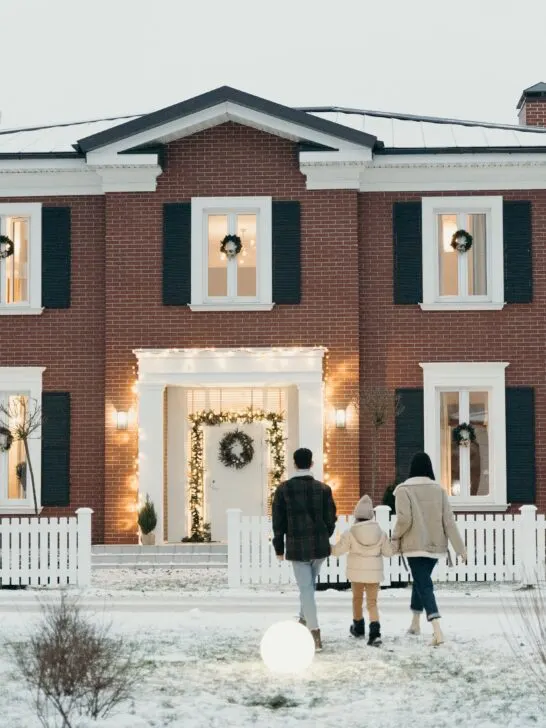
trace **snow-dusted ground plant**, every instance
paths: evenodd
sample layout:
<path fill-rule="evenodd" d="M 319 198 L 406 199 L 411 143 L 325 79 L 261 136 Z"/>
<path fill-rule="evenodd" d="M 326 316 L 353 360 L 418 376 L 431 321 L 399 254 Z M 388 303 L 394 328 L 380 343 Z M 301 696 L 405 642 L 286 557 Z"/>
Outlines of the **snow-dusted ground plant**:
<path fill-rule="evenodd" d="M 18 674 L 23 680 L 32 694 L 37 717 L 45 728 L 56 726 L 63 728 L 75 728 L 80 718 L 84 717 L 96 720 L 104 718 L 117 706 L 130 698 L 134 687 L 144 676 L 145 671 L 134 651 L 122 637 L 112 637 L 109 625 L 98 623 L 82 613 L 78 602 L 63 594 L 59 602 L 42 605 L 42 619 L 32 633 L 28 642 L 12 642 L 8 647 Z"/>
<path fill-rule="evenodd" d="M 546 593 L 542 587 L 519 590 L 516 600 L 516 606 L 510 617 L 512 628 L 508 636 L 510 644 L 517 658 L 523 662 L 530 679 L 534 682 L 539 691 L 546 696 Z"/>

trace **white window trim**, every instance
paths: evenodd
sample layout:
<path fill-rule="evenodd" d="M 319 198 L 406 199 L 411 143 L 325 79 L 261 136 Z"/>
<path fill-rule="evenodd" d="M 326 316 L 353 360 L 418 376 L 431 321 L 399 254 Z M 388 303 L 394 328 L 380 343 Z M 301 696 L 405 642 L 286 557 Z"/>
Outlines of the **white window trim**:
<path fill-rule="evenodd" d="M 465 511 L 502 511 L 507 509 L 506 456 L 505 391 L 505 370 L 509 363 L 504 362 L 443 362 L 441 363 L 419 363 L 423 370 L 424 396 L 424 437 L 425 449 L 432 461 L 435 472 L 440 473 L 440 418 L 439 395 L 441 390 L 461 388 L 489 392 L 490 450 L 489 454 L 490 492 L 488 496 L 475 496 L 465 500 L 458 497 L 449 497 L 454 510 Z"/>
<path fill-rule="evenodd" d="M 192 198 L 191 203 L 191 297 L 190 310 L 195 311 L 260 311 L 273 309 L 272 292 L 272 197 L 207 197 L 205 198 Z M 208 271 L 207 261 L 208 239 L 208 232 L 205 225 L 205 216 L 211 212 L 226 213 L 242 210 L 257 213 L 257 237 L 258 241 L 257 258 L 257 298 L 247 302 L 243 299 L 223 302 L 218 299 L 207 301 Z"/>
<path fill-rule="evenodd" d="M 0 221 L 5 217 L 16 216 L 29 218 L 29 249 L 28 253 L 29 259 L 28 267 L 29 285 L 29 299 L 28 303 L 9 304 L 0 302 L 0 315 L 37 315 L 43 313 L 42 300 L 42 217 L 41 213 L 42 203 L 0 203 Z M 3 275 L 3 267 L 0 263 L 0 270 Z"/>
<path fill-rule="evenodd" d="M 26 394 L 32 399 L 41 404 L 42 392 L 42 377 L 45 367 L 0 367 L 0 392 L 12 392 L 16 394 Z M 37 431 L 34 437 L 29 439 L 28 443 L 35 481 L 38 510 L 42 511 L 41 500 L 41 432 Z M 27 489 L 27 498 L 23 500 L 9 500 L 0 498 L 0 514 L 34 514 L 34 507 L 32 489 L 29 482 Z"/>
<path fill-rule="evenodd" d="M 422 240 L 423 302 L 419 304 L 423 310 L 432 311 L 438 310 L 451 311 L 501 310 L 504 306 L 503 200 L 502 196 L 475 196 L 471 197 L 422 197 Z M 437 225 L 436 216 L 443 213 L 484 213 L 487 217 L 486 229 L 487 241 L 487 296 L 471 296 L 464 298 L 456 296 L 440 296 L 439 291 L 440 275 L 437 239 Z"/>

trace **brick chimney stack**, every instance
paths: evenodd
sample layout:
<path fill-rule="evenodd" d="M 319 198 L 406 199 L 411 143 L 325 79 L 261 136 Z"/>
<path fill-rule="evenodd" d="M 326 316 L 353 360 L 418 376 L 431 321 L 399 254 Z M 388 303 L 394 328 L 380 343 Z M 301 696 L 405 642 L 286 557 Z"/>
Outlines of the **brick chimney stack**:
<path fill-rule="evenodd" d="M 535 126 L 546 127 L 546 83 L 540 82 L 524 90 L 518 103 L 517 107 L 519 124 L 523 126 Z"/>

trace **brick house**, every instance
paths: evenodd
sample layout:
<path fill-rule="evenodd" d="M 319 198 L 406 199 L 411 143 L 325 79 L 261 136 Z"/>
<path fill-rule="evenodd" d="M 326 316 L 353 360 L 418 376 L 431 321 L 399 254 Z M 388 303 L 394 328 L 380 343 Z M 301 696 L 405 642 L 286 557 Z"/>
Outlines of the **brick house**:
<path fill-rule="evenodd" d="M 456 508 L 463 511 L 499 512 L 527 502 L 546 508 L 546 490 L 539 488 L 546 470 L 546 447 L 539 438 L 546 425 L 543 352 L 546 339 L 542 314 L 546 293 L 546 83 L 522 92 L 518 127 L 337 108 L 293 109 L 225 87 L 147 115 L 27 129 L 0 130 L 0 231 L 14 242 L 14 253 L 0 261 L 0 400 L 8 404 L 19 395 L 41 402 L 45 419 L 41 438 L 30 442 L 43 515 L 65 515 L 84 505 L 94 508 L 94 542 L 131 543 L 137 541 L 136 512 L 138 497 L 149 493 L 159 514 L 158 537 L 175 542 L 210 523 L 213 540 L 225 538 L 225 509 L 235 506 L 257 515 L 267 510 L 268 494 L 289 466 L 287 455 L 300 444 L 314 449 L 316 474 L 332 482 L 340 512 L 349 512 L 360 492 L 370 490 L 369 424 L 353 405 L 362 390 L 374 383 L 398 391 L 404 409 L 381 436 L 377 501 L 390 481 L 404 477 L 412 452 L 425 446 Z M 32 495 L 20 473 L 25 453 L 17 446 L 0 454 L 0 515 L 32 513 Z M 218 458 L 220 445 L 236 428 L 252 439 L 253 457 L 243 469 L 227 468 Z M 476 439 L 469 447 L 458 447 L 452 430 L 468 422 Z M 467 253 L 451 248 L 452 235 L 463 228 L 474 240 Z M 220 245 L 235 235 L 236 254 L 230 257 Z"/>

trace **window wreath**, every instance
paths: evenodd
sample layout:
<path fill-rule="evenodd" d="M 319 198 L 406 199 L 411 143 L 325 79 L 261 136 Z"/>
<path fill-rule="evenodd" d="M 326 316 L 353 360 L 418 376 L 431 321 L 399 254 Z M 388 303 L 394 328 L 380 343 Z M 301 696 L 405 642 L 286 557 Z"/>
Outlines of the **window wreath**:
<path fill-rule="evenodd" d="M 454 429 L 453 432 L 453 437 L 455 441 L 459 446 L 466 447 L 472 442 L 476 440 L 475 428 L 470 424 L 466 423 L 462 423 Z"/>
<path fill-rule="evenodd" d="M 461 253 L 467 252 L 472 246 L 473 242 L 473 238 L 471 234 L 466 231 L 461 229 L 456 231 L 453 235 L 451 241 L 451 247 L 458 252 Z"/>
<path fill-rule="evenodd" d="M 9 258 L 14 252 L 14 244 L 12 240 L 8 236 L 4 235 L 0 235 L 0 259 Z"/>
<path fill-rule="evenodd" d="M 9 450 L 13 442 L 13 436 L 9 428 L 4 426 L 0 426 L 0 437 L 1 435 L 0 444 L 0 452 L 4 452 Z M 1 442 L 4 441 L 4 444 Z"/>
<path fill-rule="evenodd" d="M 227 433 L 220 442 L 219 449 L 219 460 L 227 467 L 238 469 L 242 469 L 251 462 L 254 456 L 254 450 L 253 439 L 241 430 L 237 429 Z"/>
<path fill-rule="evenodd" d="M 221 242 L 220 249 L 222 253 L 226 255 L 228 259 L 233 259 L 241 252 L 242 248 L 242 243 L 241 238 L 237 235 L 226 235 Z"/>

